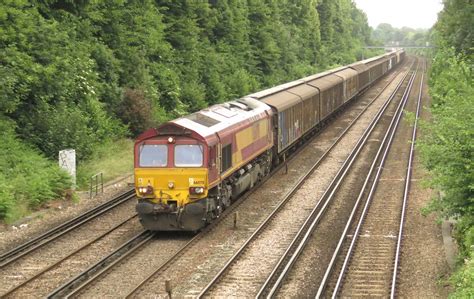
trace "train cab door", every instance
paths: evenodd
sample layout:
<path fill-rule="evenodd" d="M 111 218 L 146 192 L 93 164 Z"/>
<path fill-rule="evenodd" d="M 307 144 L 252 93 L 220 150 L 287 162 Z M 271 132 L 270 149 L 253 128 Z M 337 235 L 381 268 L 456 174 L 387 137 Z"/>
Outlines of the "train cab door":
<path fill-rule="evenodd" d="M 218 133 L 216 133 L 217 140 L 216 149 L 216 171 L 220 181 L 221 179 L 222 160 L 222 154 L 221 156 L 222 149 L 222 145 L 220 137 Z"/>
<path fill-rule="evenodd" d="M 209 147 L 209 162 L 208 166 L 209 170 L 209 183 L 217 182 L 216 181 L 220 179 L 219 178 L 220 171 L 218 170 L 220 169 L 218 155 L 219 150 L 218 149 L 219 143 L 217 143 Z"/>

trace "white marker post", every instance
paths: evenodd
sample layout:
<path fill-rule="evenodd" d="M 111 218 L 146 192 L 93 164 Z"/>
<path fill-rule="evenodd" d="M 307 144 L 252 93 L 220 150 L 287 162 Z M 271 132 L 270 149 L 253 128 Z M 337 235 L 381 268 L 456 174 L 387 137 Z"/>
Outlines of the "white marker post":
<path fill-rule="evenodd" d="M 64 149 L 66 150 L 61 150 L 59 153 L 59 164 L 60 168 L 64 169 L 71 177 L 72 184 L 70 188 L 74 190 L 76 186 L 76 154 L 74 149 Z"/>

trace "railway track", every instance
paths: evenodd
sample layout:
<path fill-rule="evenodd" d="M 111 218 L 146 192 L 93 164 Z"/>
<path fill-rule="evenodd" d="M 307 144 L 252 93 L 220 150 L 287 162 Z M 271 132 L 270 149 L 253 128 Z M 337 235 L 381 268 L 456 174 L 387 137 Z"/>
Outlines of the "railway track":
<path fill-rule="evenodd" d="M 394 298 L 396 294 L 396 285 L 401 249 L 405 211 L 410 187 L 411 174 L 418 119 L 420 111 L 424 75 L 422 71 L 416 105 L 415 122 L 410 138 L 411 142 L 410 146 L 405 145 L 408 149 L 404 179 L 399 181 L 403 184 L 402 193 L 397 196 L 382 197 L 380 193 L 376 194 L 375 188 L 384 169 L 380 167 L 370 193 L 360 214 L 350 219 L 346 224 L 346 228 L 334 253 L 333 257 L 319 288 L 317 297 L 323 296 L 335 298 L 341 296 L 381 296 Z M 388 149 L 385 150 L 382 163 L 388 158 Z"/>
<path fill-rule="evenodd" d="M 134 236 L 118 248 L 84 271 L 80 273 L 48 294 L 47 298 L 68 298 L 80 294 L 80 292 L 84 290 L 95 280 L 108 272 L 109 270 L 135 252 L 145 244 L 149 243 L 153 238 L 154 234 L 148 231 L 144 231 Z"/>
<path fill-rule="evenodd" d="M 148 247 L 156 247 L 157 249 L 161 246 L 158 245 L 160 241 L 153 238 L 153 234 L 147 232 L 145 236 L 141 234 L 136 236 L 98 262 L 56 289 L 48 295 L 48 298 L 53 298 L 66 297 L 66 298 L 79 296 L 94 288 L 94 285 L 97 284 L 108 275 L 110 275 L 120 267 L 124 267 L 124 265 L 132 260 L 148 259 L 150 256 L 144 253 L 142 257 L 136 257 L 142 252 L 146 252 Z M 282 164 L 271 172 L 272 173 L 260 182 L 251 190 L 247 192 L 236 202 L 221 215 L 219 219 L 206 228 L 199 234 L 192 238 L 183 246 L 181 240 L 177 241 L 174 247 L 174 255 L 165 260 L 161 263 L 160 266 L 135 286 L 133 290 L 129 291 L 130 295 L 137 291 L 141 285 L 145 284 L 152 277 L 165 269 L 178 257 L 200 239 L 211 231 L 221 222 L 225 221 L 234 210 L 250 196 L 273 175 L 286 166 Z M 286 162 L 290 162 L 297 154 L 301 148 L 294 152 Z M 165 238 L 169 243 L 173 243 L 173 238 Z"/>
<path fill-rule="evenodd" d="M 140 285 L 127 295 L 127 297 L 140 297 L 163 292 L 161 287 L 166 279 L 170 279 L 174 282 L 183 280 L 185 276 L 187 281 L 185 284 L 181 284 L 176 293 L 185 296 L 182 292 L 186 292 L 186 295 L 196 296 L 205 285 L 203 281 L 207 284 L 214 275 L 207 280 L 203 279 L 214 272 L 216 266 L 211 266 L 214 264 L 224 264 L 227 260 L 227 256 L 231 257 L 230 253 L 234 254 L 233 243 L 225 245 L 226 246 L 218 251 L 223 253 L 218 255 L 212 250 L 214 246 L 218 246 L 215 239 L 220 237 L 205 238 L 210 240 L 206 242 L 208 248 L 203 249 L 202 256 L 208 254 L 213 257 L 211 263 L 202 264 L 198 267 L 199 269 L 198 273 L 194 272 L 193 277 L 186 277 L 186 271 L 181 271 L 179 278 L 175 275 L 179 274 L 171 269 L 169 269 L 171 264 L 175 269 L 186 269 L 185 265 L 196 264 L 193 258 L 196 259 L 196 255 L 188 253 L 200 250 L 195 248 L 200 246 L 192 243 L 182 256 L 174 257 L 172 261 L 163 268 L 159 268 L 151 275 L 144 280 Z M 256 221 L 255 216 L 251 217 L 245 225 L 242 225 L 246 231 L 252 232 L 256 230 L 255 224 L 261 223 L 264 219 Z M 283 197 L 276 200 L 275 196 L 272 200 L 274 204 L 271 210 L 278 209 L 278 206 L 285 196 L 281 196 Z M 227 238 L 235 239 L 234 238 L 240 239 L 242 237 L 235 237 L 242 231 L 237 229 L 233 232 L 232 236 L 227 236 Z M 247 279 L 245 288 L 252 282 Z M 246 215 L 254 214 L 255 212 L 245 212 Z M 258 267 L 258 265 L 249 265 L 249 269 L 253 267 Z M 244 277 L 249 277 L 250 273 L 246 272 Z M 254 206 L 255 210 L 260 210 L 259 206 Z M 272 192 L 270 188 L 266 187 L 268 192 Z M 303 180 L 298 175 L 298 181 Z M 287 194 L 293 191 L 288 189 Z M 221 225 L 219 231 L 223 230 Z M 269 208 L 268 201 L 266 207 Z M 246 206 L 251 204 L 246 202 Z M 253 276 L 250 280 L 254 280 Z M 244 235 L 242 232 L 240 235 Z"/>
<path fill-rule="evenodd" d="M 317 203 L 304 223 L 301 229 L 297 230 L 297 237 L 293 240 L 279 240 L 275 246 L 283 246 L 280 244 L 291 244 L 285 249 L 283 249 L 283 256 L 279 261 L 268 279 L 258 293 L 257 296 L 263 296 L 269 291 L 269 287 L 274 280 L 281 271 L 281 267 L 285 268 L 284 261 L 288 259 L 296 249 L 304 246 L 297 242 L 304 236 L 311 233 L 312 229 L 319 222 L 327 207 L 331 204 L 332 196 L 337 189 L 342 179 L 362 147 L 367 141 L 368 137 L 399 89 L 405 77 L 399 83 L 392 95 L 384 104 L 377 114 L 373 121 L 364 133 L 336 176 L 327 190 L 319 201 L 315 198 L 314 202 Z M 272 220 L 277 217 L 282 209 L 293 196 L 297 190 L 301 188 L 306 180 L 311 177 L 312 172 L 316 169 L 329 152 L 329 150 L 306 174 L 297 184 L 280 205 L 242 246 L 211 281 L 201 292 L 198 297 L 218 295 L 223 287 L 228 287 L 234 284 L 233 281 L 240 281 L 246 266 L 249 267 L 252 262 L 245 262 L 246 259 L 251 260 L 257 258 L 256 250 L 251 248 L 251 246 L 258 248 L 265 238 L 260 236 L 263 236 L 266 231 L 266 227 L 271 225 Z M 249 289 L 250 293 L 238 293 L 239 295 L 250 296 L 256 295 Z M 260 279 L 253 277 L 254 284 L 262 283 Z M 270 263 L 275 260 L 275 257 L 270 257 L 266 263 Z M 262 254 L 261 259 L 266 259 L 266 254 Z M 254 251 L 253 257 L 247 252 Z M 347 129 L 341 137 L 347 132 Z M 339 138 L 334 145 L 340 140 Z M 251 257 L 244 257 L 247 255 Z"/>
<path fill-rule="evenodd" d="M 74 297 L 82 295 L 86 297 L 89 291 L 94 292 L 95 295 L 132 296 L 138 292 L 142 286 L 169 267 L 175 260 L 181 256 L 209 232 L 213 230 L 217 223 L 225 221 L 238 206 L 258 188 L 255 188 L 228 209 L 220 219 L 186 244 L 180 247 L 185 240 L 178 240 L 175 242 L 168 236 L 163 239 L 159 237 L 154 238 L 150 236 L 141 242 L 131 240 L 130 244 L 113 252 L 109 255 L 82 273 L 49 294 L 49 298 L 62 297 Z M 163 259 L 162 254 L 158 260 L 159 266 L 146 277 L 139 282 L 134 289 L 126 291 L 129 293 L 116 294 L 119 292 L 113 286 L 114 282 L 104 282 L 108 280 L 114 280 L 119 281 L 120 277 L 113 278 L 118 273 L 126 277 L 143 277 L 148 272 L 142 267 L 142 271 L 136 275 L 126 274 L 129 269 L 149 259 L 150 255 L 149 252 L 157 252 L 160 248 L 163 241 L 173 245 L 165 245 L 169 247 L 173 246 L 174 249 L 167 251 L 176 253 L 167 259 Z M 100 293 L 102 284 L 106 284 L 113 293 Z M 280 167 L 274 170 L 274 173 L 281 170 L 285 165 L 281 165 Z M 132 284 L 132 281 L 127 281 L 126 284 Z M 259 183 L 264 185 L 264 182 Z M 292 158 L 287 161 L 290 162 Z"/>
<path fill-rule="evenodd" d="M 2 268 L 35 250 L 45 245 L 89 221 L 103 214 L 126 201 L 134 197 L 135 193 L 133 189 L 127 191 L 124 193 L 78 216 L 49 230 L 39 236 L 28 241 L 16 247 L 5 252 L 0 255 L 0 268 Z"/>
<path fill-rule="evenodd" d="M 114 247 L 116 242 L 121 242 L 123 237 L 135 229 L 140 229 L 136 216 L 128 212 L 128 205 L 134 197 L 134 191 L 130 190 L 97 207 L 46 232 L 34 239 L 11 250 L 2 255 L 2 261 L 0 272 L 3 281 L 1 293 L 1 297 L 36 295 L 54 286 L 54 282 L 60 282 L 89 262 L 102 252 L 107 250 L 108 246 L 103 243 L 108 242 Z M 104 218 L 103 222 L 99 223 L 98 218 Z M 84 259 L 84 255 L 92 255 Z"/>
<path fill-rule="evenodd" d="M 108 275 L 113 275 L 113 271 L 118 272 L 117 268 L 124 267 L 127 262 L 136 261 L 142 259 L 150 259 L 146 252 L 149 247 L 154 247 L 159 249 L 160 245 L 158 245 L 160 241 L 153 238 L 153 234 L 148 233 L 145 235 L 138 235 L 95 264 L 49 294 L 47 298 L 67 298 L 80 296 L 94 289 L 94 285 L 99 284 L 102 279 Z M 177 241 L 174 247 L 174 254 L 163 261 L 158 267 L 137 283 L 135 287 L 122 296 L 129 297 L 139 291 L 140 287 L 167 268 L 181 255 L 214 229 L 220 223 L 228 219 L 235 209 L 241 204 L 250 196 L 273 175 L 284 168 L 284 163 L 275 169 L 251 190 L 247 192 L 229 208 L 218 219 L 196 236 L 192 238 L 183 246 L 181 241 Z M 294 154 L 287 159 L 288 164 L 296 156 L 301 148 L 292 153 Z M 166 241 L 173 243 L 173 238 L 167 238 Z M 137 256 L 143 251 L 143 257 Z M 117 295 L 116 291 L 113 295 Z"/>
<path fill-rule="evenodd" d="M 160 248 L 162 239 L 147 232 L 143 232 L 126 242 L 119 250 L 115 250 L 100 261 L 74 277 L 60 287 L 51 292 L 48 297 L 70 297 L 80 295 L 82 291 L 88 289 L 95 291 L 93 287 L 96 278 L 109 274 L 115 270 L 112 270 L 130 257 L 135 253 L 147 248 L 156 253 Z M 207 235 L 206 231 L 212 231 L 218 223 L 228 221 L 234 210 L 258 188 L 255 188 L 234 204 L 231 209 L 228 209 L 220 220 L 209 227 L 202 234 L 198 235 L 194 238 L 186 237 L 175 242 L 171 241 L 174 245 L 167 251 L 175 254 L 168 258 L 166 257 L 157 269 L 139 283 L 135 288 L 124 295 L 128 297 L 140 294 L 140 290 L 143 286 L 152 281 L 172 265 L 183 254 L 193 248 L 194 244 Z M 66 224 L 51 231 L 51 234 L 45 233 L 45 239 L 41 240 L 38 238 L 31 247 L 25 246 L 23 252 L 31 252 L 60 237 L 70 231 L 95 218 L 94 214 L 101 215 L 107 212 L 99 209 L 94 209 L 95 212 L 89 211 L 89 215 L 84 215 L 76 222 L 71 221 L 70 227 Z M 84 244 L 79 248 L 60 261 L 57 261 L 49 265 L 24 282 L 8 291 L 5 295 L 13 295 L 22 294 L 23 287 L 33 286 L 34 282 L 40 280 L 46 272 L 53 272 L 57 269 L 62 267 L 63 262 L 81 252 L 85 252 L 94 242 L 88 244 Z M 112 229 L 95 238 L 96 242 L 110 234 Z M 117 225 L 117 228 L 133 220 L 130 219 Z M 274 174 L 286 166 L 281 164 L 279 168 L 274 170 Z M 20 255 L 16 260 L 29 254 L 28 253 Z M 294 158 L 302 148 L 293 155 Z M 163 239 L 170 239 L 168 235 Z M 56 229 L 56 235 L 52 232 Z M 288 159 L 289 164 L 292 158 Z M 261 185 L 266 182 L 260 182 Z M 186 243 L 183 247 L 182 243 Z M 153 244 L 155 246 L 147 246 Z M 389 85 L 387 84 L 384 89 Z"/>

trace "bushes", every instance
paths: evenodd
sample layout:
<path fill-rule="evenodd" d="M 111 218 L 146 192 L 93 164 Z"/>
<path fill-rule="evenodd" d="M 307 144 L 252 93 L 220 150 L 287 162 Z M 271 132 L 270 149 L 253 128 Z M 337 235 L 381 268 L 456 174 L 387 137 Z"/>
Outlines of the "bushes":
<path fill-rule="evenodd" d="M 454 235 L 459 246 L 461 259 L 465 261 L 451 279 L 456 289 L 453 297 L 469 297 L 473 295 L 474 270 L 472 258 L 474 246 L 474 108 L 474 88 L 472 84 L 472 71 L 462 56 L 455 54 L 454 48 L 442 48 L 437 51 L 430 73 L 430 93 L 432 97 L 432 122 L 424 128 L 426 135 L 418 144 L 424 165 L 430 172 L 430 186 L 442 192 L 443 196 L 432 201 L 428 210 L 441 212 L 441 216 L 454 217 L 458 220 L 455 226 Z"/>
<path fill-rule="evenodd" d="M 129 129 L 133 135 L 137 135 L 152 126 L 153 122 L 152 115 L 152 103 L 146 99 L 143 91 L 139 90 L 126 89 L 124 92 L 121 104 L 118 113 L 123 122 L 128 125 Z"/>
<path fill-rule="evenodd" d="M 427 135 L 419 146 L 425 166 L 431 171 L 431 186 L 444 192 L 444 197 L 433 202 L 433 208 L 441 210 L 444 215 L 458 217 L 462 220 L 457 228 L 461 243 L 465 236 L 464 231 L 474 225 L 474 90 L 472 83 L 472 75 L 467 65 L 459 56 L 455 55 L 453 49 L 439 50 L 434 59 L 430 75 L 430 93 L 433 99 L 432 108 L 433 120 L 428 129 Z"/>
<path fill-rule="evenodd" d="M 48 200 L 56 198 L 61 198 L 66 189 L 70 187 L 70 180 L 67 174 L 59 169 L 58 165 L 48 160 L 36 151 L 21 143 L 15 136 L 12 122 L 5 118 L 0 118 L 0 129 L 2 140 L 0 144 L 0 179 L 0 218 L 5 218 L 9 220 L 22 216 L 17 207 L 23 205 L 33 208 Z"/>
<path fill-rule="evenodd" d="M 471 253 L 471 256 L 465 259 L 462 267 L 460 267 L 456 273 L 455 273 L 451 279 L 451 281 L 455 288 L 455 292 L 450 295 L 450 298 L 472 298 L 474 295 L 474 259 Z"/>
<path fill-rule="evenodd" d="M 418 147 L 421 149 L 423 163 L 430 171 L 431 175 L 430 186 L 442 192 L 442 198 L 433 200 L 429 209 L 441 212 L 442 216 L 453 217 L 458 219 L 454 229 L 454 235 L 460 248 L 460 260 L 464 261 L 458 268 L 450 280 L 456 289 L 451 297 L 468 298 L 474 297 L 474 175 L 474 93 L 472 64 L 474 60 L 473 51 L 473 39 L 469 38 L 472 31 L 474 2 L 466 0 L 443 0 L 444 8 L 438 15 L 438 20 L 433 29 L 432 38 L 437 47 L 430 74 L 430 93 L 433 99 L 432 108 L 433 121 L 426 127 L 427 134 Z"/>
<path fill-rule="evenodd" d="M 124 135 L 126 128 L 106 112 L 100 100 L 105 92 L 111 89 L 104 89 L 104 84 L 97 72 L 98 67 L 96 61 L 91 58 L 91 48 L 87 41 L 79 39 L 81 34 L 76 29 L 77 21 L 69 19 L 67 14 L 60 14 L 62 22 L 44 18 L 36 7 L 20 1 L 1 4 L 0 24 L 1 26 L 0 53 L 2 81 L 4 87 L 0 93 L 0 108 L 12 119 L 16 121 L 19 136 L 38 148 L 49 157 L 56 157 L 59 150 L 66 148 L 76 148 L 79 159 L 85 159 L 91 152 L 94 145 L 106 139 Z"/>

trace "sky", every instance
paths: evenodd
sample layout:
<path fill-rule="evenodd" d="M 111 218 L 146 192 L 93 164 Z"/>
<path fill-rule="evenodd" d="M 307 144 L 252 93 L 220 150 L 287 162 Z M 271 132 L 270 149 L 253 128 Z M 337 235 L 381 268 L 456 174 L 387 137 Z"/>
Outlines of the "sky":
<path fill-rule="evenodd" d="M 381 23 L 388 23 L 397 28 L 405 27 L 410 27 L 415 29 L 420 28 L 430 29 L 434 25 L 437 19 L 437 13 L 443 9 L 442 0 L 353 0 L 358 8 L 364 11 L 367 15 L 370 27 L 376 28 Z"/>

